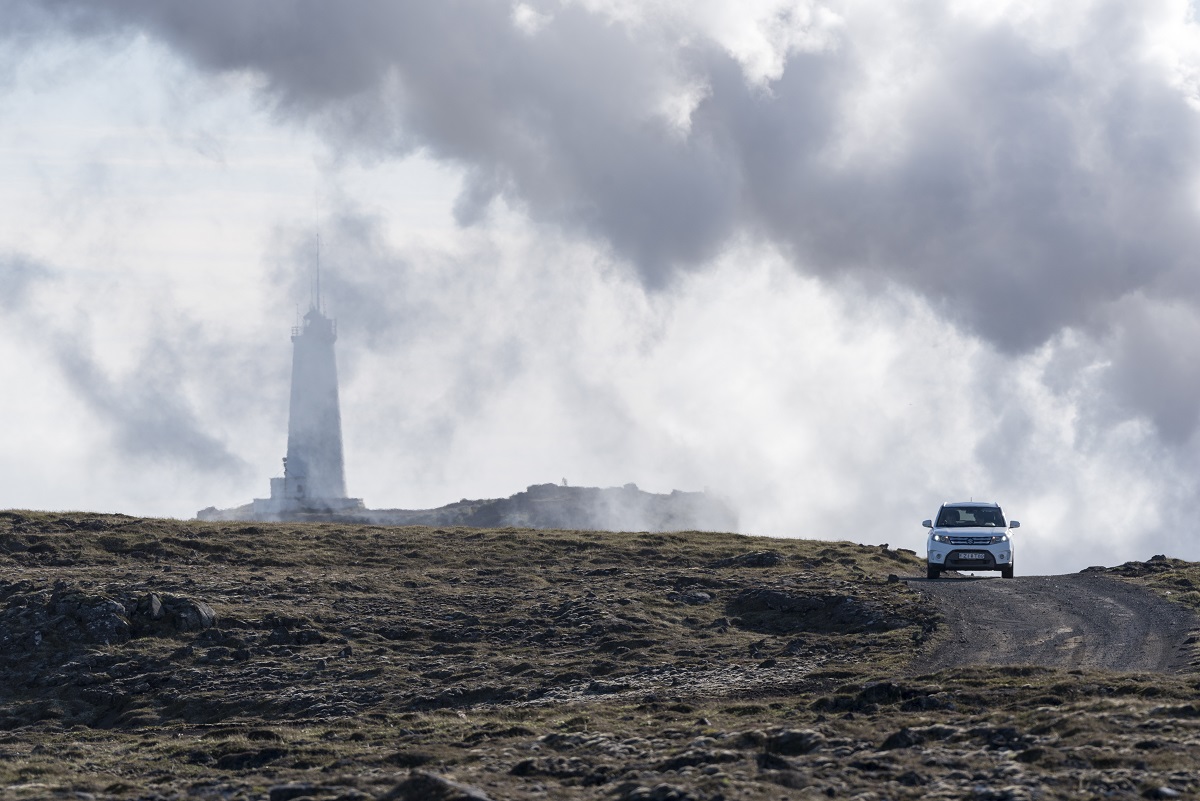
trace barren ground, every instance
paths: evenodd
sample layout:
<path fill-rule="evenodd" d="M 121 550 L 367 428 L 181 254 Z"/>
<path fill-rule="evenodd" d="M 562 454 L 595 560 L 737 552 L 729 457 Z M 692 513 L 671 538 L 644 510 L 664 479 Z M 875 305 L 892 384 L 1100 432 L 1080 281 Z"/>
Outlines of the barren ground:
<path fill-rule="evenodd" d="M 1102 669 L 1118 671 L 1174 671 L 1187 667 L 1192 658 L 1186 640 L 1200 624 L 1191 610 L 1135 585 L 1094 572 L 1074 575 L 1019 577 L 1009 580 L 986 578 L 911 579 L 909 585 L 934 598 L 949 630 L 936 648 L 929 648 L 913 661 L 911 670 L 924 671 L 959 665 L 1030 665 L 1048 667 Z"/>
<path fill-rule="evenodd" d="M 1015 798 L 1172 797 L 1200 790 L 1200 682 L 1180 646 L 1200 599 L 1200 566 L 1166 559 L 1124 565 L 1097 576 L 925 583 L 915 554 L 876 546 L 689 532 L 670 534 L 183 522 L 85 514 L 0 512 L 0 798 L 235 799 L 615 799 L 619 801 L 715 801 L 792 798 Z"/>

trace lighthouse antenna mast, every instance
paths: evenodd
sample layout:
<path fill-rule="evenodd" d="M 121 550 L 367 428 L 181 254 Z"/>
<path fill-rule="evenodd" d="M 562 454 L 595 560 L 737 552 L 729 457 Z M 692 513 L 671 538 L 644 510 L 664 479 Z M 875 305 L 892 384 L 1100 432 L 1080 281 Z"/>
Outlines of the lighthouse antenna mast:
<path fill-rule="evenodd" d="M 320 281 L 321 277 L 320 266 L 320 236 L 318 232 L 316 236 L 315 269 L 315 275 L 312 301 L 311 305 L 319 312 L 323 314 L 321 299 L 321 288 Z"/>

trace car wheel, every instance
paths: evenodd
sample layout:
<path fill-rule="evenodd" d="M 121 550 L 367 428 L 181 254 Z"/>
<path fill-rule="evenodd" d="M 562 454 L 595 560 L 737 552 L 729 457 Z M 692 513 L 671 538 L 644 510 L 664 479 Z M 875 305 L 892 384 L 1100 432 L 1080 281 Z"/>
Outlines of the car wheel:
<path fill-rule="evenodd" d="M 1001 568 L 1001 572 L 1002 578 L 1010 579 L 1014 577 L 1014 566 L 1011 562 L 1010 564 Z"/>
<path fill-rule="evenodd" d="M 940 576 L 941 569 L 937 567 L 933 566 L 927 566 L 927 579 L 938 579 Z"/>

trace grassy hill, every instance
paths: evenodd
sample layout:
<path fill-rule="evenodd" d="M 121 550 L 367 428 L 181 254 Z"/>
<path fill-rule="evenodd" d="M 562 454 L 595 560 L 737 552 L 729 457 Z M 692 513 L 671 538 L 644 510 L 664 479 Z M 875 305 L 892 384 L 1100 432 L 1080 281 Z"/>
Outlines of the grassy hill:
<path fill-rule="evenodd" d="M 1200 746 L 1196 677 L 1095 674 L 1017 667 L 909 675 L 907 661 L 941 636 L 936 609 L 896 577 L 922 575 L 923 563 L 912 552 L 877 546 L 706 533 L 625 533 L 148 520 L 109 515 L 2 512 L 0 516 L 0 797 L 294 799 L 612 799 L 654 801 L 852 797 L 875 798 L 1062 798 L 1194 791 Z M 1174 579 L 1161 570 L 1132 579 L 1168 586 Z"/>

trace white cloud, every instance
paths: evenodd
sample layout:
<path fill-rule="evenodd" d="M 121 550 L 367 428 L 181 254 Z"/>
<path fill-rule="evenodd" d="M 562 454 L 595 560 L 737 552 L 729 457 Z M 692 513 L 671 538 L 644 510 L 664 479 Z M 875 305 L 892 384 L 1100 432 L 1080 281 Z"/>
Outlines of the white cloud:
<path fill-rule="evenodd" d="M 527 35 L 536 35 L 550 20 L 552 16 L 540 12 L 527 3 L 519 2 L 513 6 L 512 19 L 514 26 Z"/>

